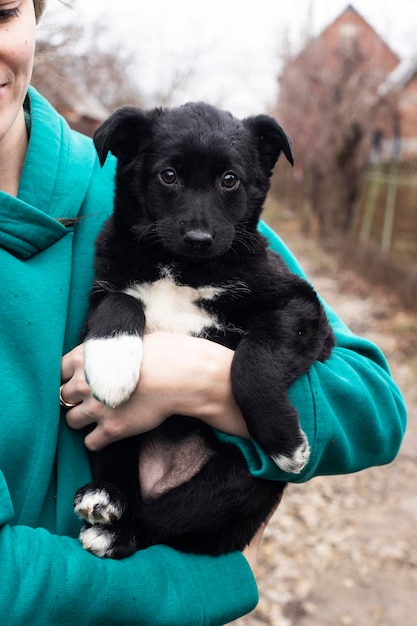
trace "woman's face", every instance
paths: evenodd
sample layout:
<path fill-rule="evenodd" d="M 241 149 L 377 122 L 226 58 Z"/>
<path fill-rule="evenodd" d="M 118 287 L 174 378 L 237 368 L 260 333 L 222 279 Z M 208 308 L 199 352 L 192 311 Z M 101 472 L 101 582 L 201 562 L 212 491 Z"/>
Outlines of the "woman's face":
<path fill-rule="evenodd" d="M 23 114 L 23 103 L 31 77 L 35 47 L 36 31 L 36 25 L 33 1 L 29 0 L 10 1 L 0 0 L 0 143 L 18 126 L 22 124 Z"/>

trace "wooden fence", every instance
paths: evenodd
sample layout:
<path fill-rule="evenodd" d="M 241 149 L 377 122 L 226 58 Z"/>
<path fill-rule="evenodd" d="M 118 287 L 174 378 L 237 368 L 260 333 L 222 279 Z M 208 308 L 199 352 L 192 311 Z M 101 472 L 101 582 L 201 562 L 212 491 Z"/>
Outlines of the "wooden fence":
<path fill-rule="evenodd" d="M 364 174 L 362 188 L 355 212 L 355 218 L 353 228 L 353 238 L 362 245 L 371 245 L 385 255 L 400 257 L 417 263 L 417 161 L 408 163 L 387 163 L 375 164 L 368 167 Z"/>

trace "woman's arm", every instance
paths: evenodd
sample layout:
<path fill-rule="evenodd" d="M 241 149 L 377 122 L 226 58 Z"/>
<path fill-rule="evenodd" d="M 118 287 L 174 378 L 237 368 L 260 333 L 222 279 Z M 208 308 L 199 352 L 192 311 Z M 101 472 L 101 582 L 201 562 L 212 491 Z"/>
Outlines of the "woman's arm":
<path fill-rule="evenodd" d="M 92 449 L 98 449 L 118 439 L 154 428 L 172 413 L 193 415 L 202 419 L 215 428 L 219 437 L 239 445 L 247 460 L 251 473 L 261 478 L 299 482 L 317 475 L 347 473 L 392 461 L 398 452 L 405 431 L 406 411 L 402 396 L 391 376 L 384 357 L 375 345 L 352 334 L 333 313 L 328 311 L 337 341 L 331 357 L 324 363 L 317 363 L 289 389 L 290 397 L 298 412 L 301 425 L 309 440 L 311 448 L 310 461 L 300 475 L 283 474 L 255 442 L 250 442 L 245 423 L 232 397 L 230 383 L 230 365 L 233 352 L 205 340 L 160 333 L 146 336 L 142 374 L 137 390 L 126 404 L 116 409 L 106 409 L 91 396 L 83 374 L 82 346 L 65 356 L 63 362 L 63 380 L 69 379 L 62 391 L 66 401 L 82 403 L 67 413 L 68 424 L 75 429 L 96 423 L 97 427 L 86 437 L 86 445 Z"/>
<path fill-rule="evenodd" d="M 214 428 L 249 440 L 246 424 L 234 400 L 231 390 L 230 373 L 233 351 L 207 340 L 168 333 L 155 333 L 145 336 L 142 366 L 138 387 L 127 402 L 115 409 L 107 409 L 91 396 L 84 374 L 83 348 L 79 346 L 62 358 L 62 395 L 66 402 L 81 403 L 67 411 L 67 421 L 70 427 L 80 429 L 95 423 L 96 427 L 85 439 L 86 446 L 92 450 L 97 450 L 117 440 L 153 429 L 172 414 L 190 415 L 201 419 Z"/>
<path fill-rule="evenodd" d="M 37 626 L 51 624 L 90 626 L 135 624 L 144 626 L 175 625 L 187 626 L 224 624 L 253 609 L 258 599 L 256 585 L 246 559 L 238 552 L 222 557 L 208 557 L 182 554 L 164 546 L 157 546 L 141 551 L 124 560 L 100 559 L 83 550 L 78 540 L 52 535 L 42 529 L 4 525 L 0 530 L 0 588 L 0 610 L 9 626 L 20 626 L 25 623 Z"/>
<path fill-rule="evenodd" d="M 403 398 L 392 378 L 379 351 L 373 344 L 352 336 L 336 333 L 338 344 L 327 362 L 314 364 L 308 374 L 301 377 L 289 390 L 290 400 L 297 410 L 301 425 L 308 438 L 311 448 L 310 461 L 299 475 L 281 473 L 272 461 L 256 444 L 240 440 L 238 444 L 245 456 L 252 474 L 261 478 L 294 482 L 303 482 L 315 476 L 348 473 L 391 462 L 397 456 L 404 435 L 406 424 L 406 410 Z M 217 433 L 222 440 L 230 440 L 230 435 Z"/>

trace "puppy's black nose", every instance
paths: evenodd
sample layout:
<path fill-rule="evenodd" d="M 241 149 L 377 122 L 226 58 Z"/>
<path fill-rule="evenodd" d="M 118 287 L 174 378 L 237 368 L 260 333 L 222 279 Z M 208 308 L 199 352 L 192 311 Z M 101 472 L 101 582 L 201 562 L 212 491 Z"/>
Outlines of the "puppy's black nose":
<path fill-rule="evenodd" d="M 201 250 L 210 247 L 212 243 L 213 239 L 212 235 L 206 231 L 196 230 L 189 230 L 184 235 L 184 240 L 187 245 L 197 250 Z"/>

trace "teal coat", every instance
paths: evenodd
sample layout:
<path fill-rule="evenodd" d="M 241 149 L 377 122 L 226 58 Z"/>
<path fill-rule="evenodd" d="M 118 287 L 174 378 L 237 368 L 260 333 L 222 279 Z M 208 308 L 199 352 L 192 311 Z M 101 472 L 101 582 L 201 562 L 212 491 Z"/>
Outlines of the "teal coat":
<path fill-rule="evenodd" d="M 77 540 L 79 524 L 71 508 L 75 490 L 89 480 L 90 471 L 82 434 L 68 429 L 58 403 L 61 355 L 76 345 L 87 308 L 87 296 L 92 277 L 93 242 L 112 205 L 115 161 L 110 157 L 101 170 L 91 140 L 70 130 L 64 121 L 35 90 L 30 89 L 31 131 L 29 147 L 17 199 L 0 192 L 0 230 L 1 322 L 0 345 L 1 381 L 0 439 L 0 615 L 7 616 L 8 626 L 27 624 L 31 626 L 161 624 L 189 626 L 225 623 L 252 609 L 257 601 L 257 587 L 244 557 L 238 553 L 216 558 L 180 554 L 164 546 L 154 546 L 122 561 L 101 560 L 84 551 Z M 397 453 L 406 424 L 403 401 L 391 378 L 384 358 L 375 346 L 353 335 L 331 311 L 328 311 L 339 343 L 328 363 L 316 365 L 291 388 L 291 396 L 312 446 L 312 459 L 299 477 L 285 476 L 254 444 L 233 438 L 244 451 L 252 473 L 272 479 L 306 480 L 314 475 L 347 472 L 391 461 Z M 272 245 L 296 272 L 302 272 L 282 242 L 264 226 Z M 74 226 L 64 226 L 57 218 L 80 218 Z"/>

